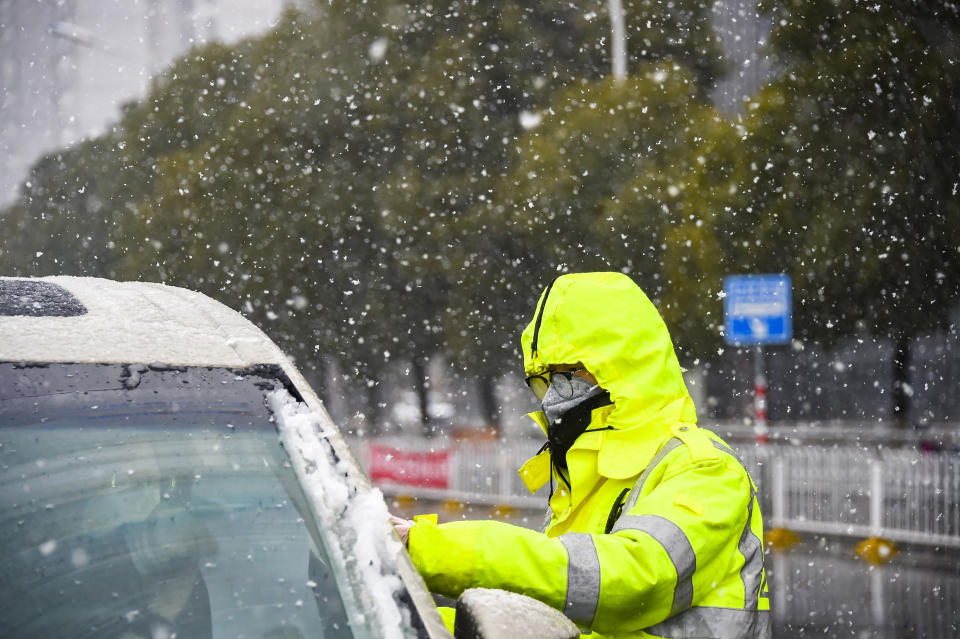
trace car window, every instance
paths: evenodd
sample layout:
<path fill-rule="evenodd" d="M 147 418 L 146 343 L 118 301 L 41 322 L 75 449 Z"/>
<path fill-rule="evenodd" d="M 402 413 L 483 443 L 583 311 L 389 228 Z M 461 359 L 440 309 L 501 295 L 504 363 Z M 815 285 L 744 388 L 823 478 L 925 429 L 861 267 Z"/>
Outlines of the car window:
<path fill-rule="evenodd" d="M 287 455 L 281 447 L 265 401 L 266 394 L 284 386 L 269 369 L 237 371 L 220 368 L 55 364 L 41 366 L 0 363 L 0 459 L 3 477 L 0 504 L 0 636 L 35 637 L 352 637 L 339 584 Z"/>

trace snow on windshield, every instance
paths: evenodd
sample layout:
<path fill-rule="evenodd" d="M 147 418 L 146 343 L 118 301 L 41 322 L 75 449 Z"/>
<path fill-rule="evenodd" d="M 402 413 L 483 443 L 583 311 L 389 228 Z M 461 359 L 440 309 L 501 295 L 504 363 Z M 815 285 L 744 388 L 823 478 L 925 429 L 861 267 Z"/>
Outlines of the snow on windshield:
<path fill-rule="evenodd" d="M 344 461 L 335 459 L 329 444 L 319 434 L 322 417 L 284 390 L 278 390 L 268 394 L 268 404 L 275 417 L 282 443 L 290 456 L 298 477 L 314 508 L 323 522 L 338 521 L 353 534 L 333 535 L 327 529 L 325 540 L 330 554 L 341 566 L 350 565 L 360 575 L 368 605 L 362 607 L 377 618 L 372 620 L 386 639 L 399 639 L 405 636 L 415 636 L 407 610 L 401 610 L 396 598 L 403 586 L 394 568 L 403 544 L 388 532 L 388 511 L 379 489 L 360 491 L 350 478 L 350 469 Z M 360 624 L 369 623 L 360 611 L 352 610 L 350 619 Z"/>

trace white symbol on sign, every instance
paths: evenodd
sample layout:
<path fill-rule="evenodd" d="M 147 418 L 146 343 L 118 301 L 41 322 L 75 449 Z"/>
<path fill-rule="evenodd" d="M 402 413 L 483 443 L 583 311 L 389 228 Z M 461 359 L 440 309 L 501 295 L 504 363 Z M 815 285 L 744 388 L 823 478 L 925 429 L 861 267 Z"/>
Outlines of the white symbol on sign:
<path fill-rule="evenodd" d="M 732 305 L 732 315 L 737 316 L 775 316 L 787 313 L 787 306 L 785 302 L 780 301 L 754 302 L 738 301 Z"/>
<path fill-rule="evenodd" d="M 768 327 L 767 323 L 755 317 L 750 318 L 750 330 L 752 336 L 758 339 L 765 339 L 768 335 Z"/>

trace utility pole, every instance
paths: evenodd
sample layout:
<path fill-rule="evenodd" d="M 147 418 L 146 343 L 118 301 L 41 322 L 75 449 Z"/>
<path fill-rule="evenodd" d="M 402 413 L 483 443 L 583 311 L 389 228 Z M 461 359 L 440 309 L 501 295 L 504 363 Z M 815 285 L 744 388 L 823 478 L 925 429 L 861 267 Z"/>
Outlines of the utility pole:
<path fill-rule="evenodd" d="M 621 83 L 626 77 L 626 42 L 624 13 L 621 0 L 608 0 L 608 11 L 610 15 L 611 27 L 611 42 L 612 74 L 617 83 Z"/>
<path fill-rule="evenodd" d="M 766 444 L 768 440 L 767 411 L 767 385 L 765 373 L 763 346 L 759 344 L 755 346 L 754 361 L 754 433 L 757 444 Z"/>

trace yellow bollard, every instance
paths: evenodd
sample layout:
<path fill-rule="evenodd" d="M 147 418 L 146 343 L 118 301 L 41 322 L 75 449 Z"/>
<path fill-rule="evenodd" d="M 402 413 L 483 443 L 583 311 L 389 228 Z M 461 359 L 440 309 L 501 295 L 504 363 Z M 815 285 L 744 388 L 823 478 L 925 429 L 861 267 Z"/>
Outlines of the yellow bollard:
<path fill-rule="evenodd" d="M 448 516 L 455 517 L 459 517 L 465 509 L 465 505 L 462 501 L 455 499 L 448 499 L 443 501 L 443 510 Z"/>
<path fill-rule="evenodd" d="M 491 511 L 492 517 L 496 519 L 509 521 L 512 518 L 516 511 L 515 507 L 508 505 L 494 505 Z"/>
<path fill-rule="evenodd" d="M 879 565 L 888 562 L 898 553 L 898 549 L 894 543 L 883 538 L 877 537 L 871 537 L 857 544 L 855 551 L 858 556 L 873 565 Z"/>
<path fill-rule="evenodd" d="M 786 528 L 772 528 L 766 532 L 765 537 L 766 546 L 772 550 L 784 552 L 789 550 L 799 542 L 799 538 L 797 534 Z"/>
<path fill-rule="evenodd" d="M 393 514 L 409 518 L 410 515 L 414 510 L 418 500 L 414 496 L 400 494 L 402 495 L 394 495 L 390 503 Z"/>

